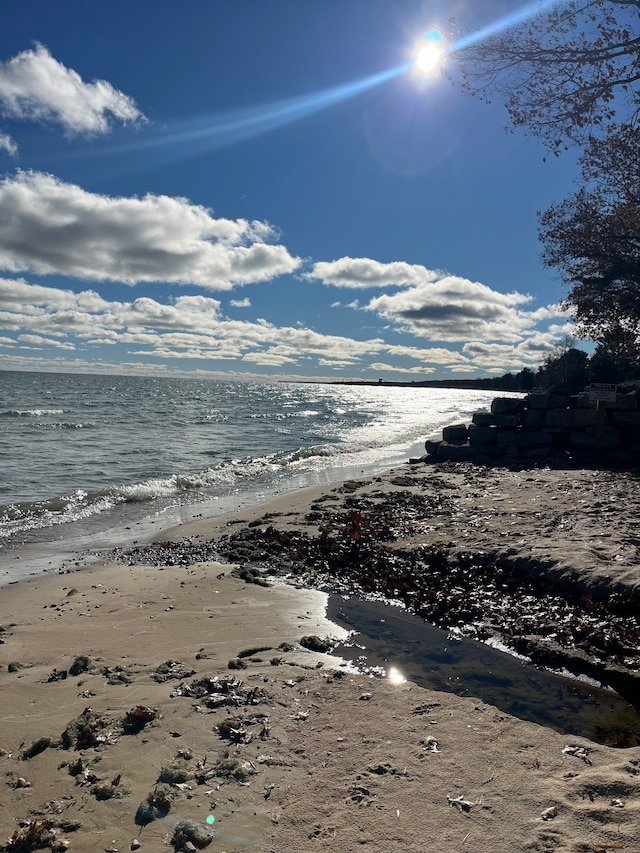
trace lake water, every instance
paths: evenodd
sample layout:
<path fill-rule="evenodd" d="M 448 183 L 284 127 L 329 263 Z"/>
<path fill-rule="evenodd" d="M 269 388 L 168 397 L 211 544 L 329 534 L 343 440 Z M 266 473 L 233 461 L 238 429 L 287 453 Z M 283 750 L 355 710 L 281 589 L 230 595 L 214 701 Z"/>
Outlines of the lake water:
<path fill-rule="evenodd" d="M 303 383 L 271 383 L 199 379 L 14 372 L 0 372 L 0 537 L 1 583 L 56 566 L 82 548 L 119 545 L 200 515 L 213 516 L 302 487 L 378 472 L 424 453 L 424 440 L 452 422 L 469 421 L 473 412 L 489 406 L 495 392 L 400 387 L 356 386 Z"/>

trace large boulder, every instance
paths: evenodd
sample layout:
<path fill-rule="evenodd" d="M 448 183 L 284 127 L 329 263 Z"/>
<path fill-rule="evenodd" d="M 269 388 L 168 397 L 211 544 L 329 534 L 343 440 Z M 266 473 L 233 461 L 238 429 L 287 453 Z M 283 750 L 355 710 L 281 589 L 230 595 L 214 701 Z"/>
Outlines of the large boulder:
<path fill-rule="evenodd" d="M 525 402 L 522 398 L 514 397 L 508 397 L 506 398 L 495 398 L 491 404 L 491 410 L 492 414 L 500 415 L 507 414 L 519 414 L 525 410 Z"/>
<path fill-rule="evenodd" d="M 449 444 L 462 445 L 467 443 L 469 436 L 468 429 L 465 424 L 457 424 L 444 427 L 442 433 L 443 441 Z"/>

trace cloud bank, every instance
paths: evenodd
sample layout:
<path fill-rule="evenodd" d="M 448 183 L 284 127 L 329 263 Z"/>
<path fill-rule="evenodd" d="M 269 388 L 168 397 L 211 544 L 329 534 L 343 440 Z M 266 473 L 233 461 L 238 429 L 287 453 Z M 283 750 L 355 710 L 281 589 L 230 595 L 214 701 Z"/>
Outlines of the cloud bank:
<path fill-rule="evenodd" d="M 279 326 L 265 320 L 243 321 L 226 318 L 219 300 L 203 295 L 179 296 L 167 304 L 146 296 L 129 302 L 109 300 L 91 290 L 79 292 L 29 283 L 21 279 L 0 278 L 0 338 L 8 359 L 20 351 L 39 351 L 49 346 L 61 350 L 72 350 L 102 359 L 106 348 L 116 347 L 129 358 L 134 356 L 175 365 L 188 362 L 235 362 L 235 366 L 252 365 L 277 369 L 288 367 L 317 373 L 318 368 L 356 373 L 362 370 L 411 376 L 430 375 L 437 368 L 464 374 L 481 371 L 495 373 L 518 367 L 537 364 L 557 339 L 559 330 L 535 331 L 511 344 L 468 342 L 461 349 L 395 344 L 378 337 L 359 340 L 341 335 L 323 334 L 303 327 Z"/>
<path fill-rule="evenodd" d="M 541 321 L 564 316 L 556 305 L 531 311 L 524 308 L 533 301 L 531 296 L 516 292 L 500 293 L 483 284 L 423 267 L 402 262 L 383 263 L 367 258 L 354 259 L 345 257 L 336 261 L 316 263 L 307 277 L 321 280 L 324 284 L 354 289 L 394 286 L 402 289 L 394 293 L 385 293 L 370 299 L 367 303 L 353 302 L 346 306 L 357 310 L 368 311 L 389 322 L 400 331 L 418 338 L 457 343 L 472 341 L 498 341 L 516 345 L 531 334 Z"/>
<path fill-rule="evenodd" d="M 278 233 L 266 222 L 215 218 L 209 209 L 180 198 L 149 194 L 143 197 L 112 197 L 90 193 L 77 186 L 40 172 L 20 172 L 0 182 L 0 269 L 10 272 L 34 272 L 38 274 L 59 274 L 89 281 L 118 281 L 131 285 L 141 282 L 169 282 L 198 285 L 209 290 L 228 290 L 237 285 L 265 281 L 296 270 L 301 263 L 282 246 L 269 243 Z"/>

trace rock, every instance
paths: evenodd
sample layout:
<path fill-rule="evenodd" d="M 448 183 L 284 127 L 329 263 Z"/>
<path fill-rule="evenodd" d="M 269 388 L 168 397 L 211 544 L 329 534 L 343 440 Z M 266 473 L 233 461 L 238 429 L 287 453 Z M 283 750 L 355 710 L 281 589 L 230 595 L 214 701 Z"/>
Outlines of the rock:
<path fill-rule="evenodd" d="M 629 467 L 640 461 L 640 443 L 638 432 L 640 425 L 639 396 L 635 393 L 618 393 L 615 402 L 606 402 L 597 412 L 595 401 L 591 400 L 588 392 L 570 393 L 562 388 L 555 393 L 533 393 L 524 397 L 494 398 L 490 411 L 475 412 L 469 427 L 459 424 L 443 428 L 443 441 L 428 439 L 425 443 L 426 457 L 411 462 L 474 461 L 487 465 L 501 459 L 507 464 L 515 463 L 517 459 L 542 459 L 553 456 L 567 461 L 571 459 L 601 459 L 608 463 Z M 603 420 L 601 439 L 597 440 L 596 427 Z"/>
<path fill-rule="evenodd" d="M 24 777 L 18 777 L 15 782 L 15 788 L 27 788 L 31 787 L 31 782 L 27 781 Z"/>
<path fill-rule="evenodd" d="M 472 424 L 469 429 L 469 443 L 472 445 L 481 444 L 496 445 L 497 439 L 497 428 L 488 425 L 476 424 Z"/>
<path fill-rule="evenodd" d="M 466 425 L 462 424 L 448 426 L 443 428 L 442 435 L 445 442 L 455 445 L 461 445 L 466 443 L 468 438 L 468 429 Z"/>
<path fill-rule="evenodd" d="M 508 447 L 527 449 L 537 447 L 550 447 L 553 442 L 551 435 L 543 432 L 513 431 L 504 430 L 499 432 L 497 439 L 497 443 L 499 447 L 510 448 Z"/>
<path fill-rule="evenodd" d="M 510 397 L 506 398 L 496 398 L 492 401 L 491 408 L 491 412 L 494 414 L 514 414 L 523 412 L 525 408 L 525 402 L 523 399 L 516 397 Z"/>
<path fill-rule="evenodd" d="M 520 424 L 520 415 L 516 414 L 494 414 L 486 412 L 477 412 L 472 415 L 472 420 L 473 424 L 490 426 L 513 427 L 518 427 Z"/>
<path fill-rule="evenodd" d="M 566 395 L 538 393 L 534 393 L 527 396 L 525 400 L 526 409 L 541 410 L 564 409 L 569 407 L 571 403 L 571 397 Z"/>
<path fill-rule="evenodd" d="M 138 850 L 141 846 L 141 842 L 136 838 L 131 842 L 130 849 L 133 850 Z"/>

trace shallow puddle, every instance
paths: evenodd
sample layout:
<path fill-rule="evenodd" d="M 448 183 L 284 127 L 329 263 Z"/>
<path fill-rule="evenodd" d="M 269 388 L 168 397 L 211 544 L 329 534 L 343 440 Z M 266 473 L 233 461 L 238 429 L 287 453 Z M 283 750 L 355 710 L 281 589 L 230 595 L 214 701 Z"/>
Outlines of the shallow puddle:
<path fill-rule="evenodd" d="M 640 744 L 640 714 L 616 693 L 537 668 L 510 655 L 471 639 L 451 640 L 447 631 L 438 629 L 400 608 L 383 602 L 331 594 L 329 598 L 327 618 L 356 632 L 347 643 L 338 645 L 333 652 L 361 667 L 383 667 L 388 674 L 391 668 L 422 687 L 478 698 L 516 717 L 546 726 L 563 733 L 585 737 L 593 741 L 618 747 L 628 747 Z"/>

